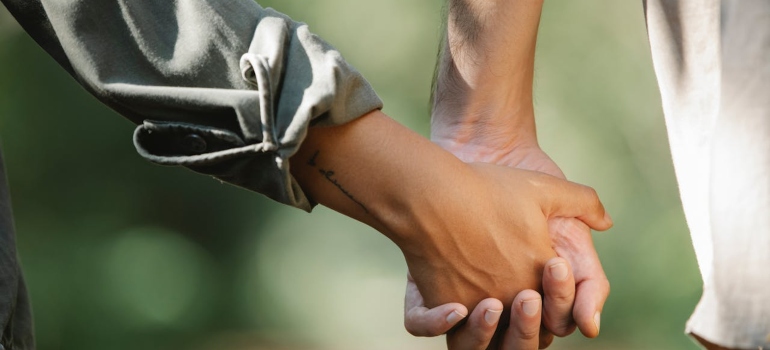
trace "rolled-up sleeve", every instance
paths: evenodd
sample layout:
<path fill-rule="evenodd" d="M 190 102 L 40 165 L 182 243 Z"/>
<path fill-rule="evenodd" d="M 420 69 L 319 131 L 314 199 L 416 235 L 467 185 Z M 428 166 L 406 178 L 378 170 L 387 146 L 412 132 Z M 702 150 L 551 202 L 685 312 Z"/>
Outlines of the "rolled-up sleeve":
<path fill-rule="evenodd" d="M 307 26 L 269 8 L 263 8 L 251 0 L 189 0 L 167 1 L 132 0 L 102 1 L 70 0 L 1 0 L 29 34 L 94 96 L 136 124 L 133 139 L 139 155 L 157 164 L 178 165 L 263 194 L 280 202 L 308 210 L 311 204 L 289 172 L 289 159 L 300 147 L 309 126 L 342 124 L 381 107 L 382 103 L 366 80 L 331 46 L 309 31 Z"/>

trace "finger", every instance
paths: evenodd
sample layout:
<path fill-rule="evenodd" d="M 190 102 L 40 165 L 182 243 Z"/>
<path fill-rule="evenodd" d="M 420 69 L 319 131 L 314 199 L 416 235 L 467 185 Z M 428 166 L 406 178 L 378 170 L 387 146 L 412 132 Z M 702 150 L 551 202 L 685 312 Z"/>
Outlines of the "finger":
<path fill-rule="evenodd" d="M 407 274 L 407 282 L 406 286 L 405 297 L 404 310 L 405 314 L 411 309 L 417 307 L 424 306 L 424 300 L 412 276 L 409 271 Z"/>
<path fill-rule="evenodd" d="M 559 256 L 568 260 L 572 269 L 577 288 L 573 310 L 573 318 L 583 334 L 588 337 L 595 337 L 599 335 L 601 313 L 610 291 L 610 286 L 594 246 L 590 231 L 584 223 L 575 219 L 555 218 L 549 221 L 549 231 L 552 236 L 552 240 L 556 243 L 554 248 Z"/>
<path fill-rule="evenodd" d="M 540 294 L 532 290 L 524 290 L 515 297 L 511 309 L 510 324 L 504 336 L 502 349 L 509 350 L 531 350 L 538 349 L 540 342 L 540 336 L 542 304 L 542 300 Z"/>
<path fill-rule="evenodd" d="M 564 258 L 557 257 L 549 260 L 546 264 L 543 274 L 543 288 L 544 292 L 543 313 L 544 327 L 557 336 L 562 337 L 570 335 L 575 329 L 575 323 L 573 319 L 573 306 L 575 299 L 575 282 L 570 265 Z"/>
<path fill-rule="evenodd" d="M 611 228 L 613 224 L 611 218 L 604 208 L 596 192 L 593 188 L 550 176 L 544 175 L 542 177 L 543 181 L 548 182 L 543 188 L 550 190 L 540 192 L 547 197 L 545 197 L 547 205 L 543 206 L 548 217 L 576 217 L 587 224 L 591 228 L 599 231 L 603 231 Z"/>
<path fill-rule="evenodd" d="M 496 299 L 490 298 L 481 301 L 474 309 L 472 313 L 468 318 L 467 323 L 459 328 L 447 334 L 447 341 L 448 349 L 467 350 L 479 349 L 481 350 L 486 349 L 493 337 L 503 311 L 503 306 L 502 302 Z"/>
<path fill-rule="evenodd" d="M 432 337 L 441 335 L 446 333 L 467 316 L 467 308 L 461 304 L 457 303 L 449 303 L 431 309 L 421 306 L 410 309 L 406 311 L 404 319 L 404 326 L 409 333 L 415 336 Z"/>
<path fill-rule="evenodd" d="M 549 347 L 552 343 L 554 339 L 554 334 L 549 332 L 549 331 L 542 326 L 541 327 L 539 339 L 539 349 L 545 349 Z"/>
<path fill-rule="evenodd" d="M 581 282 L 577 291 L 573 315 L 578 327 L 583 335 L 589 338 L 593 338 L 598 336 L 600 331 L 601 317 L 601 313 L 604 303 L 608 297 L 610 288 L 607 278 L 592 279 Z"/>
<path fill-rule="evenodd" d="M 467 309 L 464 305 L 457 303 L 449 303 L 430 309 L 424 306 L 423 298 L 410 275 L 408 275 L 405 297 L 404 326 L 409 333 L 416 336 L 424 336 L 428 337 L 437 336 L 445 333 L 465 318 L 468 313 Z"/>

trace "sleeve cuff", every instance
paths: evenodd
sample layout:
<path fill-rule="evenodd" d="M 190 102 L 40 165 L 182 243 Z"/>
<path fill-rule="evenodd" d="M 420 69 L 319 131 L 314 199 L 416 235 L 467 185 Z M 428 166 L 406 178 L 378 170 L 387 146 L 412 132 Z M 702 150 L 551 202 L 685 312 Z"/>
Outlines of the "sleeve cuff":
<path fill-rule="evenodd" d="M 382 107 L 382 102 L 368 83 L 355 69 L 346 63 L 339 53 L 321 39 L 310 32 L 305 24 L 294 22 L 287 17 L 270 9 L 264 9 L 249 48 L 240 58 L 240 77 L 247 87 L 249 102 L 233 104 L 237 121 L 235 129 L 188 122 L 181 117 L 174 120 L 144 119 L 134 132 L 134 143 L 139 154 L 149 161 L 164 165 L 180 165 L 238 186 L 261 193 L 277 201 L 309 211 L 314 207 L 290 173 L 288 159 L 296 153 L 305 137 L 309 125 L 326 126 L 343 124 Z"/>

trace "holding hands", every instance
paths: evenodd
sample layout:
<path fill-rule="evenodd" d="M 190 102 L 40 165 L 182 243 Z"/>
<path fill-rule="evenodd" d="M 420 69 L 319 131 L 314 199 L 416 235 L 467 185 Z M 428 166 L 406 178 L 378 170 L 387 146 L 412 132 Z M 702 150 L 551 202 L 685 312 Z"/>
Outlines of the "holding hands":
<path fill-rule="evenodd" d="M 577 328 L 589 338 L 599 334 L 601 310 L 609 292 L 609 285 L 592 244 L 590 229 L 605 230 L 613 226 L 594 190 L 565 180 L 561 171 L 538 146 L 535 129 L 532 90 L 535 43 L 542 1 L 449 0 L 449 16 L 446 40 L 437 71 L 432 124 L 432 143 L 407 129 L 378 111 L 338 127 L 311 128 L 298 153 L 291 157 L 291 170 L 301 188 L 315 201 L 372 226 L 400 247 L 409 269 L 404 325 L 414 335 L 433 336 L 448 332 L 448 346 L 453 349 L 532 349 L 549 345 L 554 335 L 567 336 Z"/>
<path fill-rule="evenodd" d="M 609 293 L 609 285 L 593 245 L 589 227 L 578 218 L 552 217 L 547 220 L 549 241 L 559 257 L 550 259 L 538 273 L 542 275 L 542 287 L 537 285 L 518 294 L 511 306 L 510 327 L 504 329 L 509 320 L 495 321 L 494 310 L 504 310 L 501 301 L 493 298 L 486 299 L 479 303 L 467 319 L 466 324 L 448 333 L 448 345 L 450 349 L 484 349 L 488 347 L 504 349 L 533 349 L 546 347 L 553 341 L 553 335 L 562 337 L 571 334 L 577 325 L 585 336 L 594 337 L 599 334 L 601 309 Z M 413 280 L 408 278 L 405 302 L 405 326 L 410 333 L 420 336 L 436 336 L 447 332 L 462 321 L 468 313 L 461 305 L 450 303 L 430 309 L 426 307 L 423 299 Z M 537 147 L 521 147 L 507 152 L 500 152 L 497 164 L 534 170 L 563 177 L 557 166 Z M 602 226 L 590 226 L 601 231 L 612 225 L 608 216 Z M 456 148 L 452 150 L 465 160 L 469 160 L 467 154 Z M 520 250 L 515 249 L 508 252 L 513 255 L 520 254 Z M 536 291 L 543 289 L 544 301 Z M 513 279 L 518 276 L 512 271 Z M 494 333 L 500 327 L 501 333 Z"/>
<path fill-rule="evenodd" d="M 470 309 L 451 303 L 437 306 L 432 298 L 423 298 L 420 291 L 433 293 L 432 287 L 420 285 L 419 280 L 408 280 L 405 310 L 405 326 L 413 335 L 434 336 L 446 332 L 449 349 L 532 349 L 548 347 L 554 336 L 567 336 L 577 328 L 588 338 L 599 334 L 602 307 L 609 293 L 609 284 L 592 243 L 590 229 L 605 230 L 612 226 L 593 190 L 576 200 L 574 192 L 556 190 L 568 182 L 551 182 L 534 186 L 539 191 L 565 196 L 547 203 L 519 188 L 519 199 L 534 200 L 536 205 L 548 206 L 558 202 L 563 206 L 559 212 L 543 211 L 540 216 L 529 213 L 516 214 L 520 207 L 508 207 L 511 219 L 520 224 L 509 223 L 508 236 L 544 238 L 558 258 L 529 261 L 521 258 L 542 252 L 522 244 L 500 245 L 512 265 L 523 264 L 509 270 L 507 279 L 500 276 L 491 283 L 485 300 L 476 305 L 463 325 L 457 326 Z M 446 38 L 439 56 L 433 100 L 431 137 L 434 142 L 467 163 L 481 162 L 546 174 L 556 179 L 565 179 L 563 172 L 539 147 L 536 136 L 532 95 L 535 46 L 543 1 L 449 0 Z M 511 294 L 506 298 L 499 298 L 500 281 L 505 281 L 511 293 L 519 293 L 511 305 Z M 498 322 L 495 313 L 504 306 L 512 308 L 510 320 L 504 317 Z M 531 284 L 532 276 L 522 275 L 526 268 L 542 278 L 542 283 Z M 537 224 L 522 226 L 520 220 L 538 220 Z M 590 215 L 601 215 L 601 221 Z M 536 290 L 543 291 L 543 299 Z"/>
<path fill-rule="evenodd" d="M 379 112 L 374 112 L 341 126 L 311 129 L 300 151 L 291 158 L 292 172 L 304 191 L 316 201 L 375 228 L 397 244 L 403 253 L 412 276 L 413 285 L 408 296 L 407 328 L 424 335 L 435 335 L 450 328 L 475 308 L 465 331 L 460 329 L 449 336 L 450 346 L 459 349 L 486 347 L 499 321 L 502 329 L 511 318 L 516 326 L 510 328 L 499 344 L 520 349 L 519 340 L 529 342 L 535 337 L 541 315 L 556 334 L 567 334 L 574 329 L 570 314 L 575 283 L 570 276 L 570 265 L 556 255 L 581 255 L 581 248 L 590 247 L 590 236 L 573 236 L 564 228 L 589 227 L 599 230 L 608 229 L 612 224 L 594 190 L 544 173 L 484 163 L 467 164 Z M 598 332 L 593 316 L 597 306 L 588 298 L 587 308 L 575 308 L 575 317 L 584 333 L 595 336 Z M 545 312 L 541 314 L 539 296 L 535 290 L 545 287 Z M 577 224 L 559 224 L 555 219 L 562 217 L 578 218 Z M 576 310 L 590 310 L 590 317 L 586 318 Z M 542 333 L 544 344 L 549 343 L 548 334 Z M 421 305 L 440 308 L 433 310 L 423 309 Z M 606 294 L 600 296 L 599 308 Z"/>

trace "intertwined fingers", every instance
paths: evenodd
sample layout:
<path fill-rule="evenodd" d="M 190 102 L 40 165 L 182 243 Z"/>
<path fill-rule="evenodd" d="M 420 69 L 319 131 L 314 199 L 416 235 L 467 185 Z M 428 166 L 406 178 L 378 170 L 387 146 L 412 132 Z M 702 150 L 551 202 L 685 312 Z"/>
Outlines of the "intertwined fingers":
<path fill-rule="evenodd" d="M 507 350 L 534 350 L 539 348 L 541 341 L 540 333 L 541 328 L 542 302 L 540 294 L 532 290 L 526 290 L 519 293 L 514 300 L 511 308 L 510 325 L 504 337 L 502 349 Z M 543 341 L 550 343 L 546 338 Z"/>
<path fill-rule="evenodd" d="M 543 318 L 544 326 L 555 335 L 560 337 L 564 337 L 574 332 L 576 326 L 573 317 L 573 307 L 575 299 L 575 282 L 570 265 L 565 259 L 558 257 L 549 260 L 546 264 L 543 276 L 544 304 Z"/>
<path fill-rule="evenodd" d="M 459 328 L 452 331 L 447 335 L 447 341 L 448 349 L 453 350 L 485 350 L 490 343 L 493 337 L 503 311 L 503 305 L 501 301 L 493 298 L 489 298 L 481 301 L 475 308 L 464 325 Z"/>
<path fill-rule="evenodd" d="M 414 336 L 432 337 L 444 334 L 466 317 L 468 313 L 467 309 L 464 305 L 457 303 L 449 303 L 430 309 L 424 306 L 424 301 L 411 276 L 408 274 L 405 298 L 404 325 L 407 331 Z"/>

